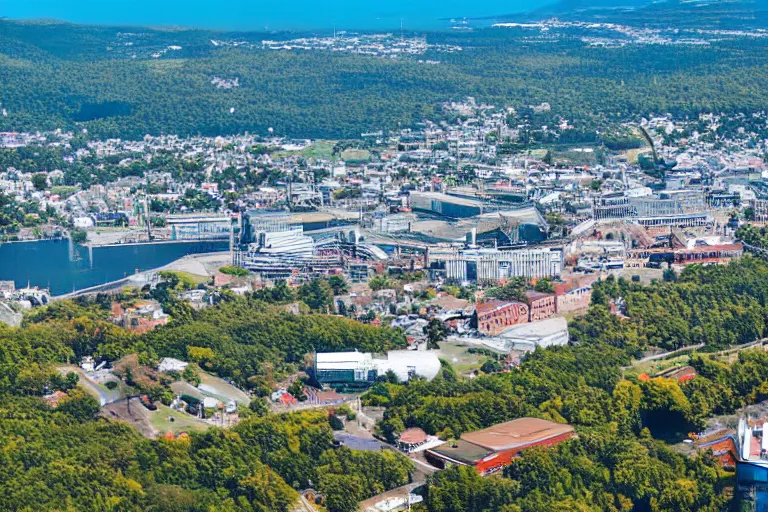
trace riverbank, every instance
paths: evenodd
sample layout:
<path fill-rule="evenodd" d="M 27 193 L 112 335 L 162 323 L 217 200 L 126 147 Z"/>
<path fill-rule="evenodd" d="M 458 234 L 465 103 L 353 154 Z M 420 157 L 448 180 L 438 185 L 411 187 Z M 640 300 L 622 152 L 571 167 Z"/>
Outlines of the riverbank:
<path fill-rule="evenodd" d="M 214 275 L 218 268 L 230 264 L 232 258 L 228 252 L 207 253 L 186 255 L 166 265 L 152 269 L 145 270 L 124 278 L 52 297 L 53 300 L 65 300 L 80 296 L 114 291 L 129 287 L 142 287 L 152 282 L 155 274 L 162 271 L 169 271 L 182 272 L 206 281 Z"/>

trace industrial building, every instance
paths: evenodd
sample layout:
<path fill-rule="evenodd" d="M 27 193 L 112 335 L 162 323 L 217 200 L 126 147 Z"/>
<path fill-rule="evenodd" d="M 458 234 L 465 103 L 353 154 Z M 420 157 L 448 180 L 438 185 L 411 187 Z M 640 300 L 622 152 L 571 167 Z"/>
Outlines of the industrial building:
<path fill-rule="evenodd" d="M 560 316 L 555 316 L 544 320 L 521 324 L 512 326 L 499 336 L 506 342 L 507 352 L 511 350 L 526 351 L 532 351 L 539 347 L 559 346 L 568 345 L 569 337 L 567 320 Z"/>
<path fill-rule="evenodd" d="M 411 208 L 415 211 L 421 211 L 454 218 L 462 218 L 473 217 L 485 213 L 486 207 L 482 202 L 435 192 L 411 192 L 410 197 L 410 202 Z"/>
<path fill-rule="evenodd" d="M 397 376 L 399 381 L 405 382 L 415 375 L 430 381 L 440 372 L 441 363 L 433 351 L 419 351 L 403 350 L 401 351 L 391 351 L 383 355 L 355 351 L 349 352 L 315 353 L 314 376 L 321 384 L 328 385 L 334 388 L 364 388 L 375 382 L 377 377 L 385 375 L 390 370 Z"/>
<path fill-rule="evenodd" d="M 304 235 L 302 225 L 291 222 L 290 215 L 281 213 L 270 213 L 254 214 L 250 212 L 244 216 L 242 247 L 238 255 L 238 263 L 244 267 L 258 273 L 267 278 L 286 278 L 302 271 L 327 271 L 341 265 L 340 254 L 332 254 L 315 258 L 315 242 L 311 237 Z"/>
<path fill-rule="evenodd" d="M 663 216 L 643 217 L 637 218 L 637 223 L 645 227 L 664 226 L 693 227 L 706 226 L 714 223 L 713 217 L 705 213 L 692 213 L 690 214 L 684 214 Z"/>
<path fill-rule="evenodd" d="M 349 265 L 359 265 L 364 260 L 377 260 L 386 259 L 386 253 L 377 247 L 362 243 L 362 235 L 358 226 L 341 226 L 313 231 L 311 236 L 304 231 L 304 224 L 295 221 L 288 212 L 267 212 L 251 211 L 244 215 L 240 247 L 236 259 L 238 264 L 260 274 L 263 278 L 282 279 L 293 277 L 308 277 L 316 275 L 326 275 Z M 361 273 L 358 266 L 358 278 L 367 277 L 367 268 Z"/>
<path fill-rule="evenodd" d="M 260 236 L 264 233 L 276 233 L 289 231 L 297 225 L 298 223 L 292 221 L 291 215 L 287 212 L 275 211 L 270 211 L 250 210 L 243 215 L 241 239 L 242 244 L 258 243 Z"/>
<path fill-rule="evenodd" d="M 530 279 L 549 278 L 558 278 L 562 272 L 563 258 L 563 252 L 561 248 L 546 248 L 496 249 L 465 249 L 457 248 L 447 250 L 429 251 L 429 269 L 433 275 L 443 274 L 446 279 L 462 282 L 470 282 L 493 283 L 515 277 L 525 277 Z"/>
<path fill-rule="evenodd" d="M 595 200 L 593 207 L 593 219 L 598 220 L 634 220 L 645 226 L 697 226 L 704 225 L 710 222 L 710 217 L 705 213 L 706 207 L 705 197 L 702 191 L 694 190 L 661 191 L 658 197 L 629 197 L 622 193 L 616 193 L 606 194 Z"/>
<path fill-rule="evenodd" d="M 523 450 L 536 446 L 552 446 L 576 436 L 572 426 L 535 418 L 521 418 L 473 432 L 465 433 L 454 443 L 447 443 L 424 452 L 428 461 L 438 467 L 443 468 L 453 465 L 473 466 L 483 475 L 494 473 L 509 465 Z"/>
<path fill-rule="evenodd" d="M 233 231 L 237 229 L 237 219 L 234 219 L 228 215 L 218 214 L 194 214 L 190 215 L 170 215 L 166 216 L 167 224 L 171 231 L 170 240 L 229 240 L 232 235 Z"/>
<path fill-rule="evenodd" d="M 756 221 L 764 222 L 768 220 L 768 199 L 756 199 L 752 201 L 752 205 L 754 212 L 754 217 Z"/>
<path fill-rule="evenodd" d="M 548 238 L 550 227 L 545 218 L 537 208 L 533 207 L 528 207 L 515 210 L 509 210 L 498 212 L 500 223 L 499 231 L 503 233 L 507 239 L 502 243 L 513 244 L 522 242 L 533 243 L 542 242 Z"/>
<path fill-rule="evenodd" d="M 529 306 L 529 321 L 532 322 L 543 320 L 552 316 L 557 312 L 556 296 L 554 294 L 550 294 L 533 291 L 526 291 L 526 301 Z"/>
<path fill-rule="evenodd" d="M 375 217 L 373 220 L 373 230 L 383 233 L 389 233 L 406 232 L 410 231 L 412 225 L 417 219 L 416 215 L 405 213 L 386 215 Z"/>
<path fill-rule="evenodd" d="M 697 245 L 690 248 L 641 248 L 628 250 L 628 258 L 632 260 L 644 260 L 652 264 L 673 264 L 680 265 L 725 263 L 732 259 L 743 256 L 744 246 L 740 242 L 731 244 Z"/>
<path fill-rule="evenodd" d="M 633 216 L 633 211 L 630 202 L 630 198 L 621 193 L 612 193 L 610 194 L 605 194 L 594 201 L 593 208 L 593 217 L 596 220 L 611 219 L 625 219 Z"/>
<path fill-rule="evenodd" d="M 465 241 L 484 246 L 507 246 L 538 243 L 545 240 L 549 237 L 550 227 L 546 220 L 539 210 L 534 205 L 513 210 L 504 210 L 461 219 L 448 219 L 422 218 L 411 222 L 409 228 L 409 234 L 419 236 L 424 240 L 432 243 Z"/>

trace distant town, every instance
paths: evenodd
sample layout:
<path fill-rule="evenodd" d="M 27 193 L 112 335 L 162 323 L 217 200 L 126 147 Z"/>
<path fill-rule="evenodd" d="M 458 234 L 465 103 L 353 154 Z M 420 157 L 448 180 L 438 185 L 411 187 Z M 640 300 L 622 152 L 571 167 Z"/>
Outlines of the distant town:
<path fill-rule="evenodd" d="M 6 166 L 0 173 L 0 192 L 25 210 L 23 218 L 2 228 L 5 240 L 31 240 L 76 235 L 76 242 L 97 246 L 138 243 L 214 240 L 229 243 L 228 263 L 246 268 L 264 284 L 280 278 L 297 284 L 317 276 L 343 274 L 362 284 L 375 275 L 421 272 L 426 283 L 484 287 L 516 278 L 553 281 L 563 294 L 590 288 L 586 282 L 609 271 L 645 281 L 661 278 L 662 270 L 692 263 L 716 262 L 740 256 L 744 248 L 733 236 L 744 220 L 762 222 L 768 213 L 763 177 L 766 149 L 764 116 L 754 114 L 749 120 L 756 130 L 728 128 L 742 120 L 710 115 L 685 121 L 662 116 L 615 128 L 616 133 L 597 133 L 596 144 L 561 144 L 574 129 L 565 118 L 555 116 L 556 126 L 534 125 L 537 115 L 553 117 L 548 104 L 530 106 L 529 115 L 469 100 L 443 105 L 456 121 L 424 124 L 420 129 L 364 133 L 359 141 L 289 140 L 283 137 L 247 135 L 211 138 L 147 137 L 140 141 L 88 140 L 71 133 L 2 133 L 0 147 L 59 151 L 69 168 L 92 169 L 93 184 L 85 186 L 68 170 L 48 169 L 43 173 Z M 556 149 L 521 149 L 523 139 L 553 140 Z M 220 86 L 237 87 L 237 80 L 213 79 Z M 583 307 L 589 302 L 589 294 L 580 295 Z M 109 168 L 110 177 L 98 176 Z"/>

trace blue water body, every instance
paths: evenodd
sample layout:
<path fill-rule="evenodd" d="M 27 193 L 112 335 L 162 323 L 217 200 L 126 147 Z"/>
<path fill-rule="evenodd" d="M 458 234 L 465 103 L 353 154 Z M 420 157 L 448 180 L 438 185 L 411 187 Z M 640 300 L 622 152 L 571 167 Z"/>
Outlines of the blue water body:
<path fill-rule="evenodd" d="M 328 29 L 351 30 L 355 29 L 384 30 L 399 28 L 401 21 L 405 29 L 413 30 L 448 28 L 447 18 L 484 17 L 531 11 L 554 2 L 550 0 L 397 0 L 384 1 L 362 0 L 295 0 L 289 1 L 241 0 L 9 0 L 0 3 L 0 15 L 13 19 L 52 18 L 81 23 L 147 25 L 173 25 L 230 30 L 281 30 Z"/>
<path fill-rule="evenodd" d="M 160 267 L 189 254 L 227 250 L 229 242 L 201 242 L 129 245 L 89 248 L 72 244 L 67 240 L 47 240 L 45 241 L 10 243 L 0 244 L 0 280 L 13 280 L 17 287 L 26 286 L 28 282 L 33 286 L 49 287 L 53 295 L 59 295 L 121 279 L 136 272 Z"/>

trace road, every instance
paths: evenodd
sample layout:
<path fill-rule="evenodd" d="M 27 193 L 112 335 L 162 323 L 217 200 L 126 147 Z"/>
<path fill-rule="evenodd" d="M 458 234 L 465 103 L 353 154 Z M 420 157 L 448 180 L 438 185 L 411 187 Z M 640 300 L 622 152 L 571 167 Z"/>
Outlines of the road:
<path fill-rule="evenodd" d="M 679 349 L 649 356 L 638 360 L 633 361 L 631 365 L 622 368 L 626 370 L 630 369 L 634 366 L 644 363 L 657 360 L 662 359 L 684 352 L 689 351 L 696 350 L 705 346 L 704 342 L 699 344 L 683 347 Z"/>
<path fill-rule="evenodd" d="M 294 508 L 292 512 L 318 512 L 313 503 L 306 499 L 304 495 L 307 491 L 313 491 L 310 489 L 306 489 L 308 490 L 299 491 L 299 499 Z"/>
<path fill-rule="evenodd" d="M 688 346 L 672 351 L 657 354 L 633 361 L 631 365 L 622 367 L 623 370 L 628 370 L 637 365 L 648 362 L 667 358 L 684 352 L 696 350 L 704 347 L 705 343 L 699 343 L 699 344 Z M 715 352 L 707 353 L 710 356 L 722 356 L 760 346 L 768 342 L 768 338 L 764 338 L 758 340 L 740 345 L 733 346 L 727 349 Z"/>

